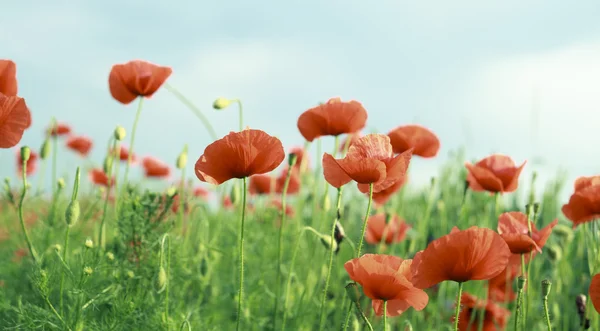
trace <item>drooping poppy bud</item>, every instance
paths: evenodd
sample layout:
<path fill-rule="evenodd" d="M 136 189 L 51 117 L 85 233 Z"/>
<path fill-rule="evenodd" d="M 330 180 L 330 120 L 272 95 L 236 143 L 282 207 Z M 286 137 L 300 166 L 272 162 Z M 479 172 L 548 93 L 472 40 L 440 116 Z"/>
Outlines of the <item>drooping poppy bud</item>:
<path fill-rule="evenodd" d="M 216 110 L 221 110 L 226 108 L 232 104 L 233 102 L 233 101 L 226 98 L 220 97 L 213 102 L 213 108 Z"/>

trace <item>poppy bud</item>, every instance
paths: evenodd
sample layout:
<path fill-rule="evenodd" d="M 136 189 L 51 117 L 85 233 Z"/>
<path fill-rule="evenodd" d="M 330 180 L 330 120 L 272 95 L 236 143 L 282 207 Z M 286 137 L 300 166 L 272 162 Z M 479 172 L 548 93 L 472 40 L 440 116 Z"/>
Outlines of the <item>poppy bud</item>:
<path fill-rule="evenodd" d="M 159 271 L 155 282 L 155 286 L 158 293 L 162 292 L 166 287 L 167 281 L 167 276 L 166 271 L 162 265 L 159 269 Z"/>
<path fill-rule="evenodd" d="M 177 189 L 174 187 L 170 187 L 167 191 L 166 193 L 169 198 L 173 198 L 177 193 Z"/>
<path fill-rule="evenodd" d="M 519 290 L 523 290 L 525 286 L 526 280 L 526 278 L 522 276 L 519 276 L 517 280 L 517 289 Z"/>
<path fill-rule="evenodd" d="M 351 301 L 355 303 L 359 303 L 360 297 L 360 295 L 357 284 L 353 282 L 346 285 L 345 287 L 347 294 Z"/>
<path fill-rule="evenodd" d="M 29 147 L 27 146 L 22 146 L 20 152 L 21 158 L 21 162 L 26 162 L 29 160 L 31 153 L 31 151 Z"/>
<path fill-rule="evenodd" d="M 59 253 L 62 251 L 62 246 L 59 244 L 55 244 L 53 247 L 56 252 Z"/>
<path fill-rule="evenodd" d="M 114 137 L 117 141 L 121 141 L 125 138 L 126 134 L 126 133 L 125 129 L 121 126 L 120 125 L 116 127 L 114 133 Z"/>
<path fill-rule="evenodd" d="M 553 234 L 561 239 L 567 243 L 571 242 L 573 240 L 574 236 L 573 230 L 569 227 L 565 225 L 559 224 L 553 228 Z"/>
<path fill-rule="evenodd" d="M 549 279 L 543 279 L 541 283 L 542 295 L 543 299 L 546 299 L 548 296 L 550 292 L 552 283 L 551 282 Z"/>
<path fill-rule="evenodd" d="M 326 247 L 327 250 L 334 249 L 332 250 L 337 251 L 337 242 L 331 236 L 327 235 L 320 235 L 320 239 L 322 244 Z"/>
<path fill-rule="evenodd" d="M 546 251 L 548 255 L 550 260 L 554 262 L 560 261 L 562 257 L 562 250 L 560 246 L 556 245 L 550 245 L 546 247 Z"/>
<path fill-rule="evenodd" d="M 290 153 L 288 156 L 288 164 L 291 168 L 292 167 L 296 164 L 297 160 L 297 154 L 293 153 Z"/>
<path fill-rule="evenodd" d="M 334 237 L 338 245 L 338 251 L 339 249 L 339 245 L 343 240 L 345 237 L 345 232 L 340 222 L 336 220 L 335 224 L 334 233 Z M 338 219 L 340 218 L 339 216 Z"/>
<path fill-rule="evenodd" d="M 87 238 L 85 242 L 85 247 L 89 249 L 93 248 L 93 242 L 91 238 Z"/>
<path fill-rule="evenodd" d="M 405 320 L 404 323 L 404 331 L 413 331 L 413 328 L 411 323 L 409 322 L 411 321 Z"/>
<path fill-rule="evenodd" d="M 75 225 L 79 219 L 80 213 L 80 208 L 79 201 L 77 200 L 72 200 L 69 204 L 66 210 L 65 214 L 65 218 L 67 225 L 71 227 Z"/>
<path fill-rule="evenodd" d="M 537 202 L 533 204 L 533 210 L 535 215 L 537 215 L 539 213 L 540 203 Z"/>
<path fill-rule="evenodd" d="M 109 174 L 111 171 L 113 163 L 113 157 L 109 154 L 105 157 L 103 165 L 103 170 L 105 174 Z"/>
<path fill-rule="evenodd" d="M 46 138 L 42 144 L 42 145 L 40 148 L 40 157 L 43 161 L 45 159 L 49 156 L 50 148 L 50 142 L 48 138 Z"/>
<path fill-rule="evenodd" d="M 331 208 L 331 200 L 328 194 L 324 198 L 323 204 L 323 208 L 326 212 L 330 210 Z"/>
<path fill-rule="evenodd" d="M 233 101 L 222 97 L 218 97 L 213 103 L 213 108 L 217 110 L 220 110 L 228 107 L 232 102 Z"/>
<path fill-rule="evenodd" d="M 57 181 L 57 186 L 59 190 L 62 190 L 65 186 L 65 182 L 64 178 L 59 178 Z"/>
<path fill-rule="evenodd" d="M 84 267 L 83 271 L 86 276 L 90 276 L 93 272 L 93 269 L 91 267 L 87 266 L 85 267 Z"/>
<path fill-rule="evenodd" d="M 182 151 L 179 155 L 176 161 L 176 165 L 178 169 L 184 169 L 187 163 L 187 151 Z"/>

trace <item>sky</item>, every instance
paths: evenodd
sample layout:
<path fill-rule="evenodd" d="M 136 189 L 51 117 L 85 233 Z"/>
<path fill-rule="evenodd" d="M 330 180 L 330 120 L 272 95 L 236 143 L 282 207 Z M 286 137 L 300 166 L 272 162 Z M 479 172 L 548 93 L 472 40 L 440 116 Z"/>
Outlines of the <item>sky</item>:
<path fill-rule="evenodd" d="M 112 99 L 108 90 L 108 75 L 113 64 L 141 59 L 174 68 L 168 83 L 192 100 L 212 122 L 220 137 L 238 128 L 236 108 L 215 112 L 210 106 L 217 97 L 240 98 L 244 106 L 245 125 L 265 131 L 281 139 L 286 149 L 305 143 L 295 124 L 300 113 L 332 97 L 361 101 L 369 113 L 366 132 L 387 132 L 398 125 L 415 124 L 426 126 L 439 136 L 442 147 L 436 159 L 414 159 L 411 165 L 412 182 L 426 183 L 448 159 L 448 153 L 464 146 L 469 160 L 478 160 L 494 152 L 510 155 L 517 163 L 528 162 L 521 180 L 524 186 L 533 170 L 539 171 L 542 181 L 554 177 L 558 169 L 567 169 L 569 179 L 599 173 L 600 73 L 600 5 L 597 1 L 417 1 L 171 1 L 41 1 L 24 0 L 4 2 L 0 18 L 0 57 L 16 61 L 20 96 L 24 97 L 33 115 L 33 127 L 25 133 L 22 143 L 38 149 L 42 142 L 44 130 L 52 117 L 71 125 L 76 133 L 92 137 L 96 143 L 90 159 L 100 165 L 108 138 L 116 125 L 122 125 L 130 132 L 137 105 L 124 106 Z M 152 155 L 172 164 L 185 143 L 189 145 L 189 163 L 193 163 L 212 140 L 199 120 L 167 90 L 162 89 L 144 103 L 134 148 L 139 155 Z M 62 176 L 72 173 L 75 164 L 90 165 L 61 147 L 59 165 Z M 1 150 L 0 176 L 15 176 L 15 150 Z M 332 139 L 324 139 L 324 150 L 331 150 Z M 138 168 L 132 176 L 142 176 Z"/>

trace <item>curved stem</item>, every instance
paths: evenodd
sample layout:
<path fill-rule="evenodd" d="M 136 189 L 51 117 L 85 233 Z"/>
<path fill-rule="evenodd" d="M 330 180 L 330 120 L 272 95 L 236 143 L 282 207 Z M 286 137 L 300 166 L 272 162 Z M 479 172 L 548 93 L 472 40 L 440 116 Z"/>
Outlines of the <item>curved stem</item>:
<path fill-rule="evenodd" d="M 286 197 L 289 184 L 293 166 L 288 167 L 288 168 L 282 191 L 282 198 L 281 205 L 282 203 L 281 216 L 281 222 L 279 230 L 278 243 L 278 255 L 277 261 L 278 261 L 276 286 L 275 305 L 274 303 L 273 330 L 277 329 L 276 328 L 276 323 L 277 319 L 278 309 L 281 287 L 281 275 L 282 253 L 282 243 L 283 231 L 286 219 Z"/>
<path fill-rule="evenodd" d="M 458 290 L 457 297 L 456 302 L 457 300 L 455 312 L 454 331 L 458 331 L 460 308 L 462 293 L 463 288 L 463 284 L 464 283 L 460 282 L 458 284 Z"/>
<path fill-rule="evenodd" d="M 239 254 L 240 264 L 239 269 L 240 273 L 239 284 L 238 304 L 237 311 L 237 317 L 236 330 L 239 331 L 240 330 L 242 310 L 243 285 L 244 269 L 244 234 L 245 214 L 246 210 L 247 190 L 247 178 L 245 177 L 241 180 L 243 181 L 242 204 L 242 209 L 240 230 L 239 247 Z"/>
<path fill-rule="evenodd" d="M 373 183 L 369 183 L 369 199 L 367 209 L 363 223 L 362 231 L 357 250 L 357 253 L 356 258 L 360 257 L 360 255 L 363 244 L 365 234 L 369 216 L 370 214 L 372 204 L 373 190 Z"/>
<path fill-rule="evenodd" d="M 387 300 L 384 300 L 383 305 L 383 330 L 386 331 L 387 331 Z"/>
<path fill-rule="evenodd" d="M 23 213 L 23 208 L 24 202 L 27 192 L 27 161 L 23 159 L 22 166 L 22 177 L 23 187 L 18 208 L 18 213 L 21 226 L 23 232 L 28 246 L 29 251 L 35 263 L 38 263 L 39 261 L 37 254 L 34 248 L 25 225 Z"/>
<path fill-rule="evenodd" d="M 213 140 L 217 140 L 218 138 L 216 133 L 214 129 L 211 125 L 209 121 L 201 111 L 193 103 L 177 90 L 166 82 L 163 86 L 177 98 L 185 105 L 200 119 L 210 135 Z"/>
<path fill-rule="evenodd" d="M 128 178 L 128 176 L 131 164 L 133 160 L 134 144 L 136 131 L 140 116 L 143 104 L 144 97 L 139 97 L 138 105 L 133 125 L 131 133 L 129 148 L 129 153 L 125 172 L 123 182 L 125 188 Z"/>
<path fill-rule="evenodd" d="M 322 329 L 323 318 L 325 314 L 325 303 L 330 280 L 332 266 L 333 264 L 334 248 L 334 244 L 330 245 L 329 259 L 325 285 L 321 302 L 321 310 L 319 320 L 319 330 L 323 330 Z M 331 240 L 334 240 L 336 224 L 341 218 L 341 205 L 342 191 L 342 187 L 339 187 L 336 202 L 336 217 L 332 225 L 331 234 Z"/>

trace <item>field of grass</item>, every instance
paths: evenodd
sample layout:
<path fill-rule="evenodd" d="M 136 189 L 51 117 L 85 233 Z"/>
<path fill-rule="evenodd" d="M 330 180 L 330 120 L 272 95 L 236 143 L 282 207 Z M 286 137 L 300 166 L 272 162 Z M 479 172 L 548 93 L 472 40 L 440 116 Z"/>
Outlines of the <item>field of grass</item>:
<path fill-rule="evenodd" d="M 522 184 L 532 180 L 534 189 L 544 187 L 543 196 L 521 190 L 496 194 L 468 189 L 464 153 L 454 152 L 427 188 L 405 184 L 383 204 L 374 203 L 351 182 L 336 189 L 325 180 L 323 165 L 301 164 L 296 183 L 290 183 L 293 171 L 277 170 L 272 173 L 284 187 L 280 191 L 253 187 L 253 179 L 230 178 L 215 186 L 201 185 L 198 165 L 193 166 L 200 155 L 187 155 L 186 149 L 170 167 L 175 169 L 174 177 L 187 179 L 166 190 L 148 191 L 141 183 L 129 182 L 122 175 L 111 189 L 111 175 L 127 172 L 127 157 L 121 162 L 109 152 L 99 175 L 74 164 L 69 180 L 55 179 L 53 192 L 44 192 L 24 175 L 5 179 L 0 206 L 0 323 L 2 330 L 273 330 L 383 330 L 387 326 L 387 330 L 454 330 L 454 314 L 470 317 L 469 326 L 461 325 L 459 330 L 583 330 L 582 322 L 589 318 L 590 330 L 599 330 L 600 320 L 591 302 L 581 304 L 581 295 L 588 296 L 592 272 L 597 268 L 598 230 L 594 221 L 576 227 L 560 212 L 565 201 L 558 200 L 562 191 L 572 192 L 572 185 L 559 177 L 548 183 L 540 183 L 531 178 L 519 178 Z M 448 235 L 455 226 L 462 231 L 474 226 L 498 231 L 499 215 L 512 211 L 526 213 L 539 230 L 558 219 L 558 223 L 539 253 L 521 265 L 517 254 L 517 265 L 526 269 L 526 283 L 519 299 L 493 300 L 488 293 L 488 279 L 465 281 L 461 289 L 488 304 L 471 303 L 463 296 L 463 306 L 456 310 L 458 283 L 447 278 L 424 290 L 429 301 L 422 311 L 410 308 L 397 316 L 376 317 L 370 299 L 350 277 L 344 264 L 362 254 L 384 254 L 411 260 L 434 240 Z M 409 226 L 398 240 L 363 243 L 364 231 L 377 231 L 365 224 L 366 212 L 372 227 L 378 214 L 389 224 L 396 215 Z M 34 150 L 48 175 L 57 176 L 51 160 L 60 156 L 55 143 L 63 138 L 49 136 L 45 150 Z M 522 292 L 516 287 L 524 280 L 509 274 L 505 293 Z M 22 149 L 18 157 L 24 167 L 31 167 L 28 147 Z M 120 128 L 111 139 L 108 150 L 119 145 L 124 133 Z M 376 268 L 367 276 L 385 288 L 388 278 L 378 278 Z M 97 185 L 93 191 L 78 190 L 89 177 Z M 320 144 L 316 142 L 307 151 L 321 161 Z M 280 165 L 296 166 L 296 154 L 288 154 Z M 491 268 L 507 268 L 507 260 L 487 261 Z M 441 259 L 467 259 L 468 251 L 458 255 L 444 255 Z M 243 251 L 243 282 L 240 278 L 240 256 Z M 243 232 L 244 249 L 240 252 L 240 236 Z M 407 177 L 420 170 L 409 167 Z M 285 194 L 295 184 L 300 190 Z M 485 249 L 471 244 L 471 250 Z M 205 195 L 197 187 L 209 189 Z M 411 277 L 399 276 L 403 282 Z"/>

